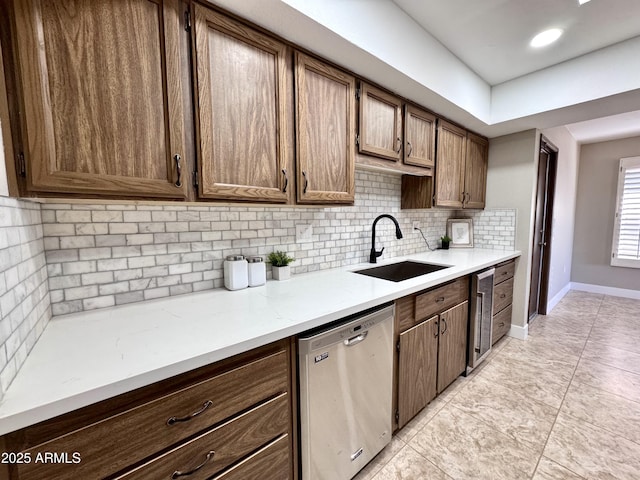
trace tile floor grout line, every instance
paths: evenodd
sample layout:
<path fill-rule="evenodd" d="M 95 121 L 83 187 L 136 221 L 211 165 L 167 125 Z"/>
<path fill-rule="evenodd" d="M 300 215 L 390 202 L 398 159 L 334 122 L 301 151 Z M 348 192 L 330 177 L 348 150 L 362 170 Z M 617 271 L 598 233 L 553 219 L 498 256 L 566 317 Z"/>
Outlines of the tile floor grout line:
<path fill-rule="evenodd" d="M 538 468 L 547 446 L 562 410 L 568 392 L 571 387 L 574 377 L 583 354 L 596 321 L 603 299 L 601 299 L 590 328 L 579 356 L 578 361 L 575 366 L 570 380 L 569 381 L 561 402 L 550 430 L 544 443 L 542 452 L 535 467 L 533 477 Z M 575 473 L 566 466 L 550 458 L 553 461 L 562 467 L 565 468 L 573 473 Z M 577 475 L 583 478 L 581 475 Z"/>

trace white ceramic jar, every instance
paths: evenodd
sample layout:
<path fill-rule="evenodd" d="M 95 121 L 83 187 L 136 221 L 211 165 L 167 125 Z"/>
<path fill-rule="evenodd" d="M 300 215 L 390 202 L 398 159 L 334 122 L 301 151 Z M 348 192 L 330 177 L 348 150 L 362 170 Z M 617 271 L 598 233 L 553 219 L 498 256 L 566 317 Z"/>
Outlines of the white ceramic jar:
<path fill-rule="evenodd" d="M 254 287 L 266 284 L 266 266 L 263 258 L 258 256 L 253 257 L 249 257 L 248 260 L 249 276 L 248 274 L 249 282 L 249 287 Z"/>
<path fill-rule="evenodd" d="M 226 257 L 223 268 L 224 270 L 224 281 L 225 287 L 229 290 L 236 290 L 248 287 L 248 265 L 247 261 L 243 255 L 231 255 Z"/>

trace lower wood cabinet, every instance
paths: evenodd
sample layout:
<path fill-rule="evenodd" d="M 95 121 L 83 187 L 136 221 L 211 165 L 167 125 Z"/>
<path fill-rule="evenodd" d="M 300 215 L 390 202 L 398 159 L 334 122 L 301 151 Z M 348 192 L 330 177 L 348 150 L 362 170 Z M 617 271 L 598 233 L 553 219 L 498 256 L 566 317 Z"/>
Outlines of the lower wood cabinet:
<path fill-rule="evenodd" d="M 513 293 L 513 279 L 515 271 L 515 260 L 510 260 L 500 264 L 495 267 L 494 282 L 493 307 L 492 338 L 492 344 L 494 344 L 510 331 L 511 324 Z"/>
<path fill-rule="evenodd" d="M 35 462 L 11 465 L 8 475 L 9 480 L 69 479 L 88 478 L 148 479 L 165 478 L 247 478 L 243 472 L 264 471 L 274 472 L 269 478 L 293 478 L 293 416 L 291 351 L 288 339 L 87 407 L 0 437 L 5 451 L 29 453 L 32 459 L 42 452 L 77 452 L 81 461 L 75 464 Z"/>
<path fill-rule="evenodd" d="M 401 428 L 460 375 L 465 371 L 467 346 L 469 277 L 462 277 L 453 282 L 418 294 L 396 300 L 397 363 L 395 396 L 395 415 L 396 429 Z"/>

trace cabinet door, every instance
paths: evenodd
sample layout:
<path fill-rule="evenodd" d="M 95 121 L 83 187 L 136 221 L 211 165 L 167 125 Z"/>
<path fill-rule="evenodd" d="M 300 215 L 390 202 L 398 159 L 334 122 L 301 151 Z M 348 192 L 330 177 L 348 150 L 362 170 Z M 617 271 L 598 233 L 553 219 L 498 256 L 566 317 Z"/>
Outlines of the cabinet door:
<path fill-rule="evenodd" d="M 484 208 L 485 204 L 486 181 L 488 157 L 488 140 L 468 132 L 466 143 L 465 170 L 465 208 L 475 208 L 480 209 Z"/>
<path fill-rule="evenodd" d="M 401 428 L 436 396 L 436 379 L 438 351 L 438 318 L 435 316 L 400 334 L 400 346 L 398 368 L 398 428 Z"/>
<path fill-rule="evenodd" d="M 25 153 L 28 164 L 28 189 L 36 191 L 93 193 L 184 198 L 187 193 L 187 181 L 184 163 L 183 114 L 179 50 L 179 37 L 182 27 L 178 1 L 122 0 L 117 2 L 64 0 L 56 1 L 26 0 L 15 3 L 17 41 L 23 93 L 25 126 Z"/>
<path fill-rule="evenodd" d="M 440 335 L 438 357 L 437 390 L 439 394 L 458 377 L 465 370 L 466 366 L 467 335 L 468 325 L 468 302 L 466 301 L 444 312 L 440 316 Z"/>
<path fill-rule="evenodd" d="M 406 105 L 405 110 L 405 136 L 404 163 L 417 166 L 430 167 L 434 167 L 436 128 L 436 117 L 433 115 L 412 105 Z"/>
<path fill-rule="evenodd" d="M 394 161 L 400 160 L 402 148 L 402 129 L 401 102 L 398 98 L 365 83 L 361 83 L 360 89 L 359 130 L 359 152 Z"/>
<path fill-rule="evenodd" d="M 278 202 L 286 202 L 293 185 L 293 171 L 289 165 L 290 147 L 288 141 L 292 120 L 291 101 L 292 93 L 288 85 L 288 79 L 291 74 L 291 63 L 287 56 L 287 47 L 283 44 L 203 6 L 195 4 L 195 66 L 197 82 L 199 168 L 201 173 L 200 197 Z"/>
<path fill-rule="evenodd" d="M 353 203 L 355 187 L 355 78 L 308 56 L 296 51 L 296 94 L 297 200 L 301 203 Z"/>
<path fill-rule="evenodd" d="M 435 191 L 435 206 L 461 208 L 463 204 L 465 156 L 466 152 L 466 131 L 447 122 L 438 119 L 437 157 Z"/>

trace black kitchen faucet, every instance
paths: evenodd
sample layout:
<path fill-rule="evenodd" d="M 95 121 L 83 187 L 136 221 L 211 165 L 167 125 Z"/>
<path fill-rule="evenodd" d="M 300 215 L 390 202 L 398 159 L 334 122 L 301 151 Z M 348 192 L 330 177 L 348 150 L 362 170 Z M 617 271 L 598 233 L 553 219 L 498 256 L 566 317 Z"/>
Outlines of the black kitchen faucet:
<path fill-rule="evenodd" d="M 370 252 L 370 256 L 369 263 L 377 263 L 377 257 L 381 256 L 384 250 L 384 246 L 380 251 L 375 251 L 375 239 L 376 225 L 379 220 L 386 217 L 390 219 L 394 222 L 396 230 L 396 235 L 397 239 L 402 239 L 403 237 L 400 227 L 397 220 L 391 215 L 387 214 L 380 215 L 374 220 L 372 230 L 372 247 Z"/>

